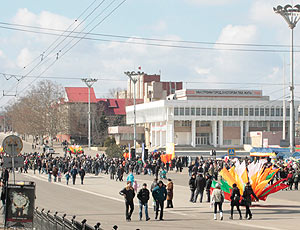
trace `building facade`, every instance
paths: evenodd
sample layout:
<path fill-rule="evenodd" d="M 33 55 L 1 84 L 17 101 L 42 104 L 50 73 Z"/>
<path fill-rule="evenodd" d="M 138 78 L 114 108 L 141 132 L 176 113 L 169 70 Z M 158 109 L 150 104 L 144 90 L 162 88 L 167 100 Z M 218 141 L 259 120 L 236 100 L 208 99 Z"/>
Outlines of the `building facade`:
<path fill-rule="evenodd" d="M 147 146 L 156 147 L 165 147 L 167 143 L 174 143 L 178 146 L 192 146 L 237 147 L 241 147 L 245 144 L 249 144 L 251 131 L 282 131 L 284 109 L 281 101 L 271 101 L 268 96 L 263 96 L 261 90 L 237 90 L 184 89 L 176 91 L 173 99 L 156 101 L 137 105 L 136 109 L 137 123 L 145 126 L 145 140 Z M 126 108 L 126 118 L 127 124 L 133 124 L 134 118 L 133 105 Z M 286 112 L 286 131 L 288 134 L 289 120 L 289 108 L 285 108 Z M 295 115 L 296 120 L 298 120 L 298 111 Z M 298 108 L 298 102 L 296 102 L 296 108 Z"/>

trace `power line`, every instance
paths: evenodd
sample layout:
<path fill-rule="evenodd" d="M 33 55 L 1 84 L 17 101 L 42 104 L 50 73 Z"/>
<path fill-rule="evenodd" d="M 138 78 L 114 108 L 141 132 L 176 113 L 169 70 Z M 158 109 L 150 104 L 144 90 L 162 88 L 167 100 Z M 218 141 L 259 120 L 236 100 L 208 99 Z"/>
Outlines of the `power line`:
<path fill-rule="evenodd" d="M 150 41 L 167 42 L 184 43 L 197 44 L 216 45 L 237 46 L 242 46 L 263 47 L 284 47 L 289 48 L 290 46 L 289 45 L 267 44 L 244 43 L 235 43 L 213 42 L 202 41 L 182 40 L 177 40 L 156 38 L 138 37 L 134 36 L 116 35 L 112 34 L 94 33 L 75 32 L 73 33 L 80 33 L 89 35 L 94 36 L 113 37 L 116 38 L 128 39 L 143 40 Z M 46 30 L 58 32 L 62 32 L 63 30 L 51 28 L 41 27 L 37 26 L 33 26 L 21 24 L 17 24 L 2 22 L 0 22 L 0 24 L 4 25 L 15 26 L 20 27 L 37 29 L 42 30 Z M 7 29 L 18 30 L 28 32 L 33 32 L 35 31 L 18 29 L 17 28 L 5 27 L 0 26 L 2 28 Z M 45 33 L 50 35 L 53 33 Z M 294 46 L 296 47 L 300 47 L 300 46 Z M 57 34 L 52 34 L 55 35 Z"/>
<path fill-rule="evenodd" d="M 262 52 L 281 53 L 286 53 L 290 52 L 289 50 L 277 49 L 254 49 L 234 48 L 228 48 L 208 47 L 191 46 L 177 45 L 168 44 L 154 43 L 146 43 L 131 41 L 114 40 L 110 39 L 102 39 L 83 36 L 84 37 L 73 36 L 69 36 L 67 37 L 73 38 L 77 38 L 81 40 L 83 39 L 86 40 L 98 41 L 107 42 L 113 42 L 129 44 L 141 45 L 150 46 L 162 47 L 187 49 L 198 50 L 227 51 L 231 51 L 252 52 Z M 32 33 L 49 35 L 58 36 L 58 34 L 54 33 L 37 31 L 22 29 L 12 28 L 0 26 L 0 28 L 2 28 L 19 31 Z M 91 33 L 84 33 L 82 34 L 88 35 Z M 296 50 L 293 52 L 300 52 L 300 51 Z M 171 42 L 175 42 L 177 41 L 173 41 Z"/>
<path fill-rule="evenodd" d="M 120 3 L 109 13 L 99 22 L 88 32 L 90 32 L 92 31 L 101 24 L 111 15 L 128 0 L 124 0 Z M 58 59 L 57 57 L 41 74 L 32 81 L 23 89 L 22 90 L 23 92 L 27 90 L 34 82 L 40 78 L 42 74 L 43 74 L 50 68 L 55 64 Z M 81 38 L 68 49 L 63 53 L 62 54 L 60 57 L 61 58 L 66 54 L 76 45 L 84 38 Z M 111 6 L 111 4 L 110 4 L 101 12 L 103 12 Z M 106 1 L 104 0 L 101 2 Z M 116 0 L 112 1 L 115 2 L 115 1 Z"/>

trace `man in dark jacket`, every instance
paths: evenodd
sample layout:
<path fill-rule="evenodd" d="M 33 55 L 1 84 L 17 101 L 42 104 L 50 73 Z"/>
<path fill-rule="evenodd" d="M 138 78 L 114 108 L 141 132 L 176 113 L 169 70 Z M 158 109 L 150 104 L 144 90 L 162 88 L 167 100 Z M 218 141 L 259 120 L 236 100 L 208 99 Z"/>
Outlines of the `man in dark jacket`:
<path fill-rule="evenodd" d="M 77 167 L 75 165 L 70 172 L 71 176 L 72 176 L 73 184 L 74 185 L 75 185 L 76 177 L 78 173 Z"/>
<path fill-rule="evenodd" d="M 234 206 L 236 206 L 240 216 L 240 221 L 242 218 L 242 217 L 240 209 L 240 191 L 236 184 L 233 184 L 233 187 L 230 199 L 231 199 L 231 214 L 230 219 L 233 219 L 233 212 Z"/>
<path fill-rule="evenodd" d="M 196 185 L 195 183 L 196 179 L 196 175 L 194 174 L 193 173 L 189 180 L 189 185 L 191 193 L 190 202 L 193 202 L 195 190 L 196 190 Z"/>
<path fill-rule="evenodd" d="M 252 188 L 250 182 L 248 182 L 245 187 L 244 191 L 243 196 L 245 202 L 246 210 L 246 214 L 245 218 L 247 219 L 247 216 L 248 218 L 248 220 L 252 219 L 252 214 L 250 209 L 251 203 L 251 195 L 258 201 L 259 201 L 258 197 L 257 197 Z M 248 214 L 250 216 L 248 217 Z"/>
<path fill-rule="evenodd" d="M 81 180 L 81 184 L 83 185 L 84 178 L 86 173 L 85 174 L 85 170 L 81 167 L 80 171 L 79 169 L 79 173 Z"/>
<path fill-rule="evenodd" d="M 205 188 L 207 197 L 207 202 L 210 202 L 210 190 L 212 182 L 212 176 L 208 175 L 206 177 L 206 184 Z"/>
<path fill-rule="evenodd" d="M 196 178 L 196 189 L 194 197 L 194 201 L 192 202 L 196 203 L 198 195 L 200 194 L 200 203 L 202 203 L 203 196 L 203 192 L 206 185 L 206 181 L 202 174 L 199 174 Z"/>
<path fill-rule="evenodd" d="M 156 203 L 156 214 L 155 218 L 156 220 L 158 216 L 159 206 L 160 208 L 160 216 L 159 220 L 163 220 L 163 215 L 164 201 L 166 200 L 167 196 L 167 191 L 165 186 L 162 181 L 159 181 L 158 186 L 155 187 L 152 192 L 152 195 Z"/>
<path fill-rule="evenodd" d="M 131 184 L 131 181 L 127 181 L 127 185 L 124 189 L 119 192 L 120 195 L 124 196 L 125 200 L 126 211 L 125 213 L 126 217 L 126 221 L 131 221 L 131 216 L 134 210 L 134 205 L 133 200 L 135 196 L 135 193 L 133 188 Z M 129 210 L 130 207 L 130 212 Z"/>
<path fill-rule="evenodd" d="M 142 189 L 138 192 L 137 197 L 139 200 L 139 217 L 141 221 L 142 219 L 142 215 L 143 205 L 145 210 L 146 221 L 150 220 L 148 213 L 148 205 L 149 195 L 150 193 L 148 189 L 147 190 L 147 185 L 148 184 L 144 183 Z"/>

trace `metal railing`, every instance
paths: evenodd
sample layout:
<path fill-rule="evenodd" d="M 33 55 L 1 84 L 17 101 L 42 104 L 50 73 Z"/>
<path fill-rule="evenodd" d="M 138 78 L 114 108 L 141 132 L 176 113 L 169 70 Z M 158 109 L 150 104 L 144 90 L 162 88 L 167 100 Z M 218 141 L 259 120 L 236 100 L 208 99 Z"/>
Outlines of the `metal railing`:
<path fill-rule="evenodd" d="M 40 212 L 37 207 L 34 211 L 33 225 L 33 229 L 38 230 L 101 230 L 100 225 L 102 224 L 98 223 L 93 227 L 87 224 L 87 220 L 85 219 L 84 219 L 80 222 L 74 219 L 77 217 L 74 215 L 71 220 L 67 219 L 65 214 L 60 217 L 59 215 L 58 217 L 58 211 L 53 214 L 50 213 L 50 210 L 46 212 L 43 208 Z"/>

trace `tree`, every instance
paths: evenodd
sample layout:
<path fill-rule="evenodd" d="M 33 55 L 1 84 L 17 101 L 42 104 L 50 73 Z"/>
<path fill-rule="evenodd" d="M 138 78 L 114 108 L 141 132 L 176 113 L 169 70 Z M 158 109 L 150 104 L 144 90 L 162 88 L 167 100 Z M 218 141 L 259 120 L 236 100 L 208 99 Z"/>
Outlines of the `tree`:
<path fill-rule="evenodd" d="M 47 135 L 52 137 L 57 135 L 57 134 L 61 129 L 60 124 L 60 120 L 62 116 L 61 112 L 58 108 L 58 104 L 59 100 L 63 95 L 63 88 L 59 85 L 48 80 L 38 82 L 37 86 L 32 86 L 26 94 L 17 101 L 11 105 L 6 108 L 6 115 L 11 123 L 13 130 L 21 134 L 25 134 L 30 135 L 43 137 Z"/>
<path fill-rule="evenodd" d="M 107 148 L 105 152 L 106 152 L 107 157 L 112 158 L 118 158 L 122 157 L 122 151 L 120 147 L 116 144 L 113 144 Z"/>

